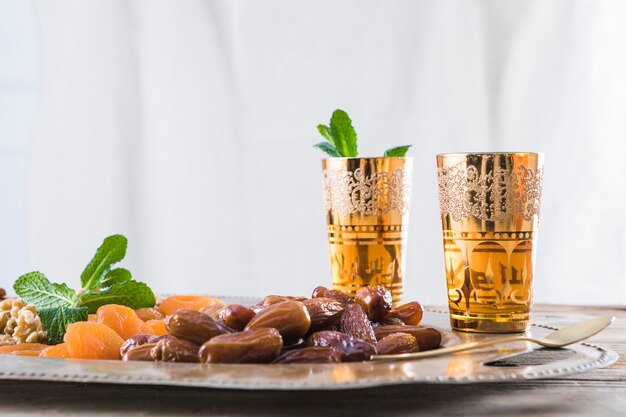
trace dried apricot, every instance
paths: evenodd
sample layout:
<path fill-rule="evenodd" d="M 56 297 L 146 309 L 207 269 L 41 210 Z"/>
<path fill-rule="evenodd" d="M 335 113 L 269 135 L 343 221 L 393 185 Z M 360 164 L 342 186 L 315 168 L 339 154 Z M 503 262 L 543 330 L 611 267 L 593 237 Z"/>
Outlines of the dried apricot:
<path fill-rule="evenodd" d="M 159 320 L 149 320 L 145 323 L 151 330 L 152 331 L 148 333 L 151 333 L 157 336 L 160 336 L 168 334 L 168 331 L 166 327 L 166 319 L 161 319 Z"/>
<path fill-rule="evenodd" d="M 125 340 L 136 334 L 145 333 L 153 333 L 152 328 L 144 322 L 140 320 L 134 310 L 125 306 L 113 304 L 108 304 L 99 308 L 97 312 L 97 323 L 103 324 L 114 330 L 117 334 Z"/>
<path fill-rule="evenodd" d="M 64 342 L 53 346 L 49 346 L 42 350 L 39 354 L 40 357 L 67 358 L 69 358 L 69 354 L 67 351 L 67 346 Z"/>
<path fill-rule="evenodd" d="M 182 309 L 190 309 L 198 311 L 202 308 L 209 305 L 225 305 L 219 299 L 207 296 L 187 295 L 176 295 L 167 298 L 161 302 L 158 307 L 165 315 L 171 315 L 175 310 Z"/>
<path fill-rule="evenodd" d="M 0 355 L 5 355 L 28 356 L 39 356 L 39 353 L 48 346 L 43 344 L 37 343 L 23 343 L 19 344 L 2 346 L 0 348 Z"/>
<path fill-rule="evenodd" d="M 101 323 L 83 322 L 76 322 L 70 324 L 67 328 L 64 338 L 68 354 L 71 358 L 90 359 L 120 359 L 120 349 L 124 341 L 113 329 Z"/>

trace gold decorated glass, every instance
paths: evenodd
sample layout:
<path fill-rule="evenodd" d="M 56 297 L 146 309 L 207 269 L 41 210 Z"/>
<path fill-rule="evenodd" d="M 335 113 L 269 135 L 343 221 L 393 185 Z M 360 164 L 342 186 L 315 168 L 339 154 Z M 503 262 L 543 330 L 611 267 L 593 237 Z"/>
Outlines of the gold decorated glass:
<path fill-rule="evenodd" d="M 327 158 L 322 161 L 323 177 L 332 281 L 333 289 L 340 290 L 352 296 L 360 287 L 372 284 L 381 284 L 391 291 L 394 303 L 402 299 L 409 215 L 409 206 L 412 169 L 412 158 L 382 157 L 380 158 Z"/>
<path fill-rule="evenodd" d="M 532 290 L 543 173 L 543 155 L 536 153 L 468 153 L 437 155 L 439 197 L 443 235 L 445 267 L 451 324 L 454 329 L 473 332 L 524 332 L 529 324 L 532 301 Z"/>

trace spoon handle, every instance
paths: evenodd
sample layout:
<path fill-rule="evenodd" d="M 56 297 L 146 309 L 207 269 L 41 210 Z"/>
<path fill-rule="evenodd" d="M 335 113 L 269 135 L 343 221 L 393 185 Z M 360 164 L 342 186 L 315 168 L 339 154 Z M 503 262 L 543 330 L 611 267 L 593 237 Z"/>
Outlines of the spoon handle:
<path fill-rule="evenodd" d="M 515 341 L 531 341 L 535 340 L 525 336 L 515 335 L 474 342 L 470 342 L 444 348 L 421 352 L 399 354 L 387 355 L 372 355 L 371 360 L 396 360 L 415 359 L 435 357 L 453 353 L 475 349 L 493 345 Z"/>

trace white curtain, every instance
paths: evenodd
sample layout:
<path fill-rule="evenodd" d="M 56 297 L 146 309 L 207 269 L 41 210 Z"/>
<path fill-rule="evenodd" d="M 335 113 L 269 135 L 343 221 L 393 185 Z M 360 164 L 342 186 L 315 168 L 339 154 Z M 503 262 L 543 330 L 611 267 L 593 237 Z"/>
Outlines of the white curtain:
<path fill-rule="evenodd" d="M 127 234 L 130 244 L 126 266 L 160 292 L 194 292 L 259 295 L 271 293 L 308 294 L 315 285 L 330 282 L 321 185 L 321 153 L 311 146 L 321 139 L 315 128 L 338 107 L 349 111 L 359 134 L 361 155 L 379 155 L 389 146 L 412 143 L 415 170 L 406 283 L 407 296 L 431 304 L 445 304 L 446 296 L 434 158 L 437 152 L 519 150 L 545 152 L 545 180 L 535 282 L 535 301 L 562 303 L 626 303 L 626 168 L 626 2 L 618 1 L 265 1 L 74 1 L 34 2 L 41 49 L 41 93 L 35 138 L 29 149 L 27 215 L 27 268 L 45 271 L 51 278 L 74 283 L 104 235 L 115 233 Z"/>

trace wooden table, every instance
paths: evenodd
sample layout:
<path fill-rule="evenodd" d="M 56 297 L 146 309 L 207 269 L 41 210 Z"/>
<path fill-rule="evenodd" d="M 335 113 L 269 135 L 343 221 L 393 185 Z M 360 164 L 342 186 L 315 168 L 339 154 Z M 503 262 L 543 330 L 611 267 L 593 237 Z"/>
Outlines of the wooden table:
<path fill-rule="evenodd" d="M 0 381 L 0 415 L 99 415 L 122 416 L 156 415 L 287 416 L 364 416 L 368 415 L 481 416 L 626 416 L 626 306 L 614 308 L 550 306 L 535 307 L 536 316 L 543 315 L 542 321 L 559 327 L 595 315 L 614 315 L 619 318 L 611 327 L 591 340 L 611 348 L 620 353 L 621 359 L 611 367 L 573 376 L 544 380 L 507 383 L 464 385 L 408 385 L 359 390 L 327 392 L 252 392 L 224 390 L 189 389 L 185 388 L 62 383 Z"/>

